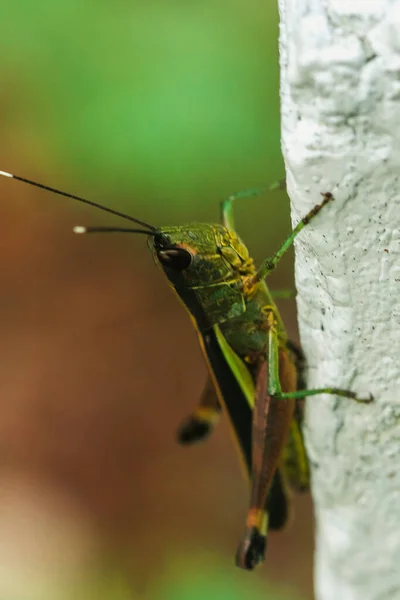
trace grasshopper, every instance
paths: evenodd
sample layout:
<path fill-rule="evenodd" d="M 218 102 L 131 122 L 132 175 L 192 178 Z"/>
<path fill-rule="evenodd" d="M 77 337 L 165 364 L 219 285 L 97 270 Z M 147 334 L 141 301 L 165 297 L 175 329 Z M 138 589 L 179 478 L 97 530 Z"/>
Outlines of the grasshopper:
<path fill-rule="evenodd" d="M 349 398 L 361 402 L 370 402 L 373 396 L 359 397 L 352 391 L 330 387 L 303 390 L 304 361 L 301 351 L 288 339 L 280 314 L 265 281 L 300 232 L 334 198 L 330 192 L 322 194 L 322 202 L 314 206 L 296 226 L 275 254 L 257 268 L 246 247 L 236 233 L 233 216 L 233 205 L 236 200 L 257 194 L 260 190 L 251 190 L 232 195 L 221 203 L 222 224 L 207 224 L 195 223 L 184 226 L 157 227 L 110 208 L 0 170 L 0 174 L 82 202 L 136 223 L 142 229 L 114 227 L 74 227 L 75 233 L 124 232 L 145 234 L 148 238 L 148 246 L 155 262 L 189 314 L 194 327 L 208 368 L 209 377 L 198 405 L 177 431 L 180 444 L 188 445 L 206 438 L 213 429 L 223 411 L 228 418 L 250 486 L 250 499 L 245 531 L 236 553 L 236 565 L 250 571 L 264 560 L 268 530 L 281 529 L 288 519 L 287 481 L 298 490 L 307 489 L 309 484 L 308 464 L 301 431 L 301 411 L 299 403 L 304 398 L 320 394 L 327 394 Z"/>

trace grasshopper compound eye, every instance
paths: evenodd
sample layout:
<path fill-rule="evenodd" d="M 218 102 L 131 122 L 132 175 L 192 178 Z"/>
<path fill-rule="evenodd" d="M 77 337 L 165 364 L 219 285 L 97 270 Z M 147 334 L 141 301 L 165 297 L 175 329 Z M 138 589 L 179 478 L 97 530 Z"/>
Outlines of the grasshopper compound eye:
<path fill-rule="evenodd" d="M 172 247 L 158 250 L 157 255 L 158 259 L 162 266 L 172 269 L 179 272 L 184 270 L 188 268 L 191 263 L 192 259 L 192 254 L 188 251 L 183 248 L 177 247 Z"/>

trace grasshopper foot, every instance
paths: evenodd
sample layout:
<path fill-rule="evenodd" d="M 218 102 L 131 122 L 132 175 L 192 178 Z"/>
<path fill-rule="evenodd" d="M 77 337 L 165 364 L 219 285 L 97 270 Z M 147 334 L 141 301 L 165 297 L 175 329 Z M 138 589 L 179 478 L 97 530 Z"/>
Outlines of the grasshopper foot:
<path fill-rule="evenodd" d="M 369 403 L 374 401 L 374 396 L 370 393 L 368 394 L 361 394 L 357 396 L 354 398 L 357 402 L 364 403 Z"/>
<path fill-rule="evenodd" d="M 266 546 L 266 537 L 260 533 L 256 527 L 252 527 L 247 530 L 243 539 L 238 548 L 236 555 L 236 565 L 240 568 L 247 570 L 252 570 L 260 563 L 264 561 Z"/>

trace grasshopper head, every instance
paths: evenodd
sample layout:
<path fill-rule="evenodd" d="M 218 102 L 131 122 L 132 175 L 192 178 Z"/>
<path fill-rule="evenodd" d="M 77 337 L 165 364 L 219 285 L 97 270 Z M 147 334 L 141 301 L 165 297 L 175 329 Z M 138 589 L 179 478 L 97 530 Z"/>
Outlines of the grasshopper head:
<path fill-rule="evenodd" d="M 197 223 L 186 226 L 161 228 L 149 238 L 149 245 L 156 263 L 162 269 L 168 280 L 196 322 L 199 329 L 202 330 L 243 314 L 246 309 L 242 286 L 242 276 L 255 272 L 253 261 L 249 257 L 248 251 L 234 232 L 220 225 L 201 224 Z"/>
<path fill-rule="evenodd" d="M 160 228 L 159 235 L 151 236 L 149 243 L 150 249 L 156 262 L 163 270 L 170 281 L 174 285 L 184 285 L 188 288 L 201 288 L 224 281 L 234 276 L 236 272 L 249 263 L 249 255 L 247 250 L 235 233 L 220 225 L 201 224 L 196 223 L 186 226 L 175 226 Z"/>

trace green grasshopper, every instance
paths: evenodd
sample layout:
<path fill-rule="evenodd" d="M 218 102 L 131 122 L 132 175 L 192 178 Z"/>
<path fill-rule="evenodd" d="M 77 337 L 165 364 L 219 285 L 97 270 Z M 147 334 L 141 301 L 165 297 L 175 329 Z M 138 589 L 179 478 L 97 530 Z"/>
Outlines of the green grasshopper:
<path fill-rule="evenodd" d="M 352 391 L 330 387 L 306 390 L 300 382 L 304 365 L 302 353 L 289 341 L 276 305 L 265 281 L 300 232 L 333 198 L 332 193 L 324 193 L 322 202 L 314 206 L 297 225 L 275 254 L 256 268 L 248 250 L 236 233 L 233 217 L 233 205 L 235 200 L 257 194 L 259 190 L 252 190 L 231 196 L 221 203 L 222 225 L 192 223 L 185 226 L 156 227 L 107 207 L 15 175 L 0 171 L 4 175 L 99 208 L 140 225 L 141 229 L 113 227 L 74 227 L 75 233 L 124 232 L 146 234 L 152 256 L 188 312 L 194 327 L 208 367 L 209 377 L 198 406 L 178 430 L 178 440 L 183 444 L 191 444 L 206 438 L 217 422 L 222 410 L 228 417 L 245 471 L 250 482 L 250 501 L 245 532 L 236 552 L 236 564 L 243 569 L 251 570 L 264 559 L 268 529 L 281 529 L 288 519 L 286 480 L 296 489 L 307 489 L 309 484 L 308 464 L 301 431 L 301 414 L 299 402 L 306 397 L 322 394 L 341 396 L 361 402 L 370 402 L 373 396 L 359 397 Z"/>

